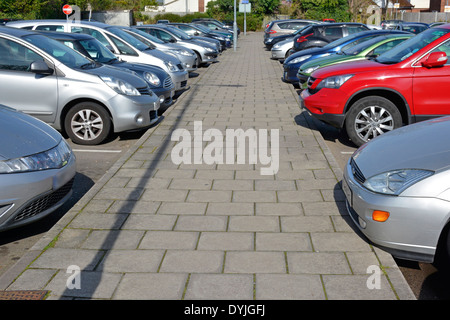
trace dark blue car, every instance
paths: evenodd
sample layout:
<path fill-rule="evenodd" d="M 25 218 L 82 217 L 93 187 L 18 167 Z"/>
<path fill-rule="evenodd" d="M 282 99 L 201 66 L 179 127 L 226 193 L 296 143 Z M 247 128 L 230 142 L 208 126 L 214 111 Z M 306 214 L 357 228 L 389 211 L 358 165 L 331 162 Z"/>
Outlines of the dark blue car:
<path fill-rule="evenodd" d="M 405 34 L 406 32 L 395 30 L 369 30 L 367 31 L 359 32 L 334 41 L 322 47 L 302 50 L 291 55 L 284 61 L 283 65 L 284 69 L 282 79 L 283 82 L 293 84 L 297 89 L 299 86 L 299 80 L 297 77 L 298 70 L 302 64 L 315 59 L 324 57 L 335 54 L 339 54 L 341 51 L 349 48 L 355 45 L 378 36 L 386 34 Z"/>

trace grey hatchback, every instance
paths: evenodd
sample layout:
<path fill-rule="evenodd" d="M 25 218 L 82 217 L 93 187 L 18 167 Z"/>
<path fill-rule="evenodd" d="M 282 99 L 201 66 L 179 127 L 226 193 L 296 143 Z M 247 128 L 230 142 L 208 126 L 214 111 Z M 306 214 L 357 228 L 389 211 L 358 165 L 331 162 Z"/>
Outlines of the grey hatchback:
<path fill-rule="evenodd" d="M 353 155 L 346 166 L 342 186 L 346 197 L 349 213 L 356 225 L 371 242 L 399 258 L 426 262 L 441 261 L 450 261 L 450 144 L 447 138 L 450 133 L 450 117 L 443 117 L 402 127 L 382 135 L 361 146 Z"/>
<path fill-rule="evenodd" d="M 57 131 L 38 119 L 4 106 L 0 105 L 0 231 L 30 223 L 44 217 L 54 211 L 70 198 L 76 169 L 76 162 L 75 157 L 67 143 Z"/>
<path fill-rule="evenodd" d="M 150 126 L 158 120 L 159 99 L 149 88 L 146 82 L 138 76 L 120 69 L 98 64 L 57 41 L 36 32 L 6 27 L 1 27 L 0 32 L 0 97 L 0 102 L 34 116 L 64 132 L 76 143 L 94 145 L 103 142 L 112 131 L 119 132 L 141 129 Z"/>

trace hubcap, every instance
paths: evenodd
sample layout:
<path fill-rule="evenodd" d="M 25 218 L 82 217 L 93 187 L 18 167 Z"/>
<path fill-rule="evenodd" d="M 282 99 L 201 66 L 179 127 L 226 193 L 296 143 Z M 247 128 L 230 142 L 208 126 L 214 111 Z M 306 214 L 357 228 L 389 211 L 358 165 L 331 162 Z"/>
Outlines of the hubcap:
<path fill-rule="evenodd" d="M 355 129 L 358 137 L 365 141 L 368 141 L 386 132 L 390 131 L 394 129 L 394 121 L 391 114 L 384 108 L 379 106 L 368 106 L 359 112 L 356 117 L 355 124 Z"/>
<path fill-rule="evenodd" d="M 93 140 L 99 136 L 103 130 L 103 121 L 99 114 L 89 109 L 79 110 L 72 118 L 71 123 L 72 132 L 79 138 L 83 140 Z"/>

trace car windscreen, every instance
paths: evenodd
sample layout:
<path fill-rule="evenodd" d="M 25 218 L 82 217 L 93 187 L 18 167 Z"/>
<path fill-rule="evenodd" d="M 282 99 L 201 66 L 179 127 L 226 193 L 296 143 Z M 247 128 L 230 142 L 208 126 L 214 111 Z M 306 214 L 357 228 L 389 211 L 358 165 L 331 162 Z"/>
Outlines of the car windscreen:
<path fill-rule="evenodd" d="M 93 39 L 88 39 L 90 40 L 80 40 L 79 43 L 89 55 L 92 59 L 98 62 L 103 63 L 109 63 L 112 61 L 117 60 L 116 56 L 108 49 L 98 41 Z"/>
<path fill-rule="evenodd" d="M 179 29 L 172 27 L 167 27 L 168 31 L 173 34 L 177 37 L 183 40 L 190 40 L 193 38 L 187 34 Z"/>
<path fill-rule="evenodd" d="M 107 30 L 128 43 L 128 44 L 141 51 L 147 50 L 149 46 L 134 37 L 121 29 L 116 27 L 108 27 Z"/>
<path fill-rule="evenodd" d="M 71 68 L 93 68 L 97 65 L 91 60 L 74 50 L 59 42 L 55 40 L 42 35 L 36 34 L 23 36 L 23 39 L 39 48 L 47 53 L 65 65 Z"/>
<path fill-rule="evenodd" d="M 126 31 L 133 34 L 133 32 L 149 40 L 154 43 L 163 44 L 165 44 L 165 42 L 158 38 L 148 33 L 136 28 L 132 28 Z"/>
<path fill-rule="evenodd" d="M 394 47 L 392 50 L 387 51 L 379 56 L 378 55 L 377 61 L 381 63 L 388 64 L 394 64 L 400 62 L 404 60 L 413 54 L 426 46 L 435 40 L 445 35 L 450 32 L 450 29 L 432 28 L 433 29 L 428 29 Z"/>
<path fill-rule="evenodd" d="M 351 35 L 347 36 L 331 42 L 323 47 L 323 49 L 329 49 L 337 47 L 349 42 L 354 39 L 357 39 L 363 36 L 366 31 L 362 31 L 362 32 L 355 33 Z M 372 35 L 372 37 L 375 37 L 377 35 Z M 370 36 L 370 34 L 367 34 L 367 36 Z"/>

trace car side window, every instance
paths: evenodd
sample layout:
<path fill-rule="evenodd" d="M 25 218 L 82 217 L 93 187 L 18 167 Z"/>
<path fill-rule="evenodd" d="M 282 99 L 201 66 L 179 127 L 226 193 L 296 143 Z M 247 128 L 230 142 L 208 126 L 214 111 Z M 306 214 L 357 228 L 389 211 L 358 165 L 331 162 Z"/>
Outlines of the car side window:
<path fill-rule="evenodd" d="M 169 42 L 174 39 L 170 34 L 162 30 L 154 30 L 157 37 L 165 42 Z"/>
<path fill-rule="evenodd" d="M 377 56 L 391 49 L 397 45 L 398 44 L 404 41 L 404 39 L 400 39 L 396 40 L 390 41 L 381 45 L 374 49 L 371 53 L 373 55 L 377 55 Z"/>
<path fill-rule="evenodd" d="M 306 24 L 307 23 L 299 22 L 291 22 L 289 26 L 289 29 L 297 30 L 305 26 Z"/>
<path fill-rule="evenodd" d="M 35 30 L 50 31 L 64 32 L 65 30 L 63 25 L 40 25 L 36 27 Z"/>
<path fill-rule="evenodd" d="M 281 29 L 289 29 L 289 25 L 290 23 L 288 22 L 284 22 L 286 23 L 278 23 L 278 27 Z"/>
<path fill-rule="evenodd" d="M 446 53 L 448 59 L 445 65 L 450 65 L 450 41 L 448 40 L 439 46 L 435 48 L 432 52 L 434 52 L 441 51 Z"/>
<path fill-rule="evenodd" d="M 325 36 L 333 38 L 338 38 L 343 36 L 343 34 L 342 27 L 326 27 L 324 31 Z"/>
<path fill-rule="evenodd" d="M 110 43 L 102 33 L 94 29 L 82 27 L 71 27 L 71 32 L 74 33 L 78 33 L 87 34 L 92 36 L 102 43 L 102 44 L 106 46 L 110 46 Z"/>
<path fill-rule="evenodd" d="M 115 45 L 118 49 L 122 55 L 127 55 L 138 56 L 138 55 L 134 49 L 122 41 L 117 38 L 113 36 L 110 36 L 110 38 Z"/>
<path fill-rule="evenodd" d="M 360 26 L 347 26 L 347 28 L 348 34 L 352 34 L 357 33 L 362 31 L 366 31 L 367 29 Z"/>
<path fill-rule="evenodd" d="M 13 41 L 5 39 L 0 39 L 0 70 L 28 71 L 30 66 L 32 62 L 37 61 L 45 61 L 40 55 L 29 49 Z"/>

